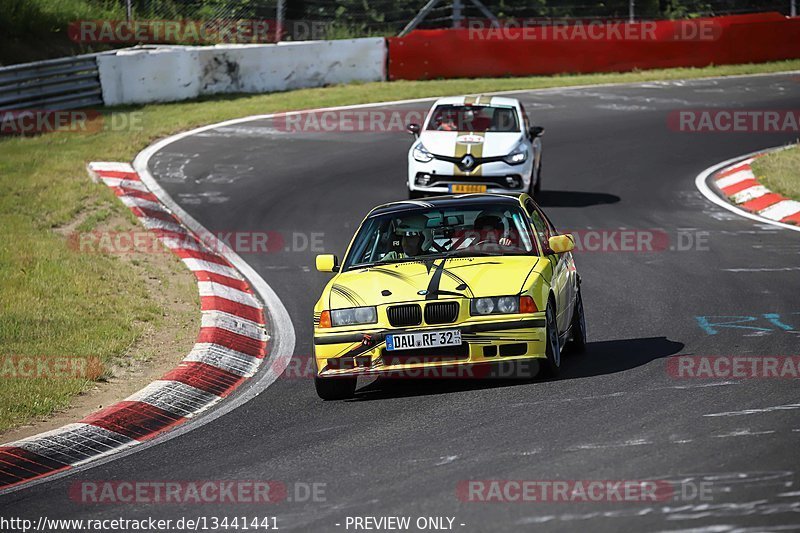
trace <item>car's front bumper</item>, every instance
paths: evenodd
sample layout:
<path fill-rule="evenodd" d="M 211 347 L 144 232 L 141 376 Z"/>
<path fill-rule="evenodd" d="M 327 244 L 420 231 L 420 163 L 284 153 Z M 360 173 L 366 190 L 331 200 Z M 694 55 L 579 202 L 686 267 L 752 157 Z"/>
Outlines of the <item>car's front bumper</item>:
<path fill-rule="evenodd" d="M 480 377 L 484 374 L 473 375 L 468 372 L 458 372 L 454 375 L 445 374 L 445 369 L 464 366 L 493 364 L 524 359 L 544 358 L 546 346 L 545 321 L 544 313 L 533 313 L 520 318 L 488 321 L 484 319 L 457 324 L 394 329 L 351 331 L 344 333 L 315 331 L 314 347 L 317 372 L 320 377 L 363 375 L 382 375 L 404 377 Z M 387 351 L 385 339 L 386 334 L 436 331 L 447 329 L 460 329 L 462 338 L 462 346 L 454 347 Z"/>
<path fill-rule="evenodd" d="M 408 187 L 410 191 L 436 193 L 454 193 L 452 185 L 474 185 L 486 187 L 486 192 L 502 193 L 515 192 L 525 192 L 529 190 L 533 166 L 533 158 L 529 158 L 525 163 L 517 165 L 510 165 L 501 161 L 482 164 L 472 172 L 468 173 L 458 172 L 454 164 L 436 159 L 426 163 L 417 162 L 413 157 L 409 157 L 408 176 Z"/>

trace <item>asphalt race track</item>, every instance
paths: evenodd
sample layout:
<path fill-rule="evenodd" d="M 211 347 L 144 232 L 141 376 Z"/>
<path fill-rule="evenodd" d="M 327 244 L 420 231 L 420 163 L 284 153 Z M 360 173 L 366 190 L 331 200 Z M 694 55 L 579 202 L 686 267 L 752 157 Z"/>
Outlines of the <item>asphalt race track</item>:
<path fill-rule="evenodd" d="M 535 122 L 545 127 L 542 205 L 559 229 L 610 234 L 621 228 L 668 235 L 668 243 L 651 252 L 606 250 L 577 252 L 590 343 L 586 354 L 566 357 L 561 379 L 551 381 L 364 383 L 352 401 L 321 402 L 309 377 L 286 376 L 237 410 L 167 442 L 69 476 L 18 491 L 0 499 L 0 515 L 59 518 L 277 516 L 280 530 L 344 531 L 347 516 L 453 516 L 456 531 L 589 530 L 593 531 L 709 529 L 800 530 L 800 408 L 797 379 L 676 379 L 666 372 L 668 355 L 798 355 L 800 333 L 800 234 L 743 219 L 706 201 L 694 187 L 695 176 L 713 163 L 794 140 L 791 134 L 678 132 L 668 127 L 669 112 L 682 109 L 796 109 L 800 100 L 800 76 L 788 75 L 518 93 Z M 181 206 L 213 232 L 279 232 L 285 243 L 276 253 L 240 253 L 276 291 L 292 317 L 297 338 L 296 358 L 303 363 L 312 351 L 312 307 L 328 277 L 312 268 L 319 250 L 342 255 L 360 219 L 376 204 L 405 198 L 406 153 L 411 140 L 406 133 L 287 132 L 264 119 L 203 132 L 171 144 L 151 160 L 151 172 Z M 67 489 L 77 480 L 278 480 L 287 484 L 325 482 L 324 501 L 288 501 L 270 506 L 83 504 L 70 500 Z M 705 500 L 685 495 L 654 503 L 489 503 L 460 501 L 456 491 L 460 481 L 489 479 L 542 480 L 684 480 L 711 488 Z M 428 102 L 400 105 L 398 109 L 427 109 Z M 725 321 L 744 327 L 712 326 Z"/>

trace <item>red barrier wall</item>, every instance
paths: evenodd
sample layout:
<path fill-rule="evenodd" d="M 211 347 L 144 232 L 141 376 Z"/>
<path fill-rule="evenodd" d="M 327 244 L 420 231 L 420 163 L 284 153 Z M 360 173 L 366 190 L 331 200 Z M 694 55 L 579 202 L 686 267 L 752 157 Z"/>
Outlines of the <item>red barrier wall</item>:
<path fill-rule="evenodd" d="M 788 18 L 778 13 L 760 14 L 687 20 L 628 23 L 611 23 L 607 26 L 595 25 L 548 27 L 539 26 L 494 28 L 471 20 L 465 29 L 417 30 L 404 37 L 389 38 L 389 79 L 415 80 L 441 78 L 494 77 L 571 73 L 613 72 L 672 67 L 700 67 L 712 64 L 731 64 L 800 58 L 800 18 Z"/>

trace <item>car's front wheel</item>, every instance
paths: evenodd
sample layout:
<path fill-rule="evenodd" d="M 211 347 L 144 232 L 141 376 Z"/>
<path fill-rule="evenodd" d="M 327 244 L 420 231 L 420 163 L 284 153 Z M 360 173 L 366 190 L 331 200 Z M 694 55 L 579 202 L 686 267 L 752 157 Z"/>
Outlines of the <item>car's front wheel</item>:
<path fill-rule="evenodd" d="M 319 397 L 324 400 L 342 400 L 352 398 L 356 388 L 357 378 L 343 377 L 339 377 L 325 378 L 315 377 L 315 385 L 316 391 Z"/>
<path fill-rule="evenodd" d="M 541 366 L 541 372 L 544 377 L 556 377 L 559 372 L 561 364 L 561 351 L 560 342 L 556 318 L 556 312 L 551 299 L 546 309 L 546 358 Z"/>
<path fill-rule="evenodd" d="M 417 199 L 425 197 L 425 193 L 418 191 L 410 190 L 409 188 L 408 193 L 408 198 L 411 199 Z"/>
<path fill-rule="evenodd" d="M 542 159 L 540 156 L 539 164 L 532 173 L 531 194 L 534 198 L 538 196 L 541 191 L 541 186 L 542 178 L 541 174 L 542 164 Z"/>

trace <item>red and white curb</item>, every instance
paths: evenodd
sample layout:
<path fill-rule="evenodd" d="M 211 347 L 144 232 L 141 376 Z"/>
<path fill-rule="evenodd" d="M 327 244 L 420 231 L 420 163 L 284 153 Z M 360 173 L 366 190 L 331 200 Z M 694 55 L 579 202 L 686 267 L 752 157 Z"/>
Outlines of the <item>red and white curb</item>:
<path fill-rule="evenodd" d="M 91 163 L 88 169 L 94 180 L 104 182 L 158 239 L 181 259 L 197 278 L 201 300 L 201 328 L 194 348 L 179 365 L 156 381 L 126 399 L 90 415 L 76 423 L 45 433 L 0 446 L 0 491 L 49 475 L 71 469 L 147 441 L 183 423 L 219 402 L 256 373 L 269 352 L 265 309 L 248 282 L 222 253 L 211 249 L 181 222 L 148 187 L 131 165 L 124 163 Z"/>
<path fill-rule="evenodd" d="M 772 192 L 759 182 L 751 166 L 756 159 L 774 151 L 781 150 L 788 147 L 779 147 L 749 154 L 725 161 L 707 169 L 696 177 L 695 184 L 699 191 L 710 201 L 745 218 L 795 231 L 800 231 L 800 202 L 786 198 L 779 194 Z"/>
<path fill-rule="evenodd" d="M 773 192 L 760 183 L 754 174 L 751 165 L 761 155 L 749 158 L 718 171 L 714 177 L 714 184 L 731 202 L 742 209 L 773 221 L 789 224 L 800 224 L 800 202 L 786 198 L 779 194 Z"/>

